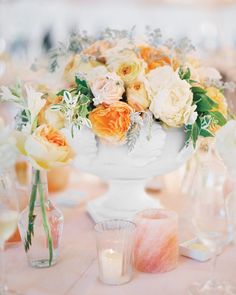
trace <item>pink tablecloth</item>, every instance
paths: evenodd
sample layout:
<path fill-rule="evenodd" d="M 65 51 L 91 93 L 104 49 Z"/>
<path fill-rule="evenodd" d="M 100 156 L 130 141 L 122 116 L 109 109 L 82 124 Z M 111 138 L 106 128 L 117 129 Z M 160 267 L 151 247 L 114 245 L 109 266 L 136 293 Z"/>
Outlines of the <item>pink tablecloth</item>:
<path fill-rule="evenodd" d="M 187 294 L 187 287 L 193 282 L 197 280 L 203 280 L 207 278 L 210 268 L 210 262 L 201 263 L 181 256 L 178 268 L 171 272 L 162 274 L 151 274 L 135 273 L 134 278 L 131 283 L 121 286 L 108 286 L 101 284 L 97 278 L 97 267 L 95 243 L 92 221 L 85 211 L 85 206 L 81 205 L 73 208 L 62 209 L 65 216 L 65 225 L 61 251 L 61 258 L 57 265 L 48 269 L 36 269 L 30 268 L 27 264 L 25 254 L 21 245 L 17 244 L 8 248 L 6 252 L 7 260 L 7 279 L 9 287 L 27 295 L 124 295 L 141 295 L 145 294 L 154 295 L 182 295 Z M 177 191 L 176 185 L 169 185 L 174 179 L 176 184 L 176 176 L 167 178 L 167 189 L 159 195 L 166 207 L 175 208 L 180 213 L 181 237 L 182 241 L 189 233 L 189 229 L 186 217 L 186 210 L 184 210 L 186 201 Z M 224 252 L 218 257 L 217 270 L 218 276 L 225 280 L 230 280 L 236 283 L 236 247 L 231 245 L 226 248 Z M 81 182 L 80 188 L 86 192 L 88 197 L 93 197 L 105 190 L 103 185 L 96 184 L 92 185 L 85 182 L 83 185 Z"/>

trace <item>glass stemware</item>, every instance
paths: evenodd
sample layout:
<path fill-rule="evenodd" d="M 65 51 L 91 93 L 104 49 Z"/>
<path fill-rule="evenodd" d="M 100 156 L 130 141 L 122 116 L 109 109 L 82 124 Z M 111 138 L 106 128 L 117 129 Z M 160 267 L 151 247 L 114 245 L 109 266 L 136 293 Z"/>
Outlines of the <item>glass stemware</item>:
<path fill-rule="evenodd" d="M 228 219 L 224 195 L 223 191 L 225 179 L 225 173 L 223 165 L 218 161 L 214 160 L 205 162 L 200 165 L 196 174 L 193 189 L 193 210 L 192 221 L 196 234 L 201 241 L 209 248 L 212 253 L 212 268 L 210 277 L 205 283 L 194 283 L 189 289 L 189 294 L 198 295 L 196 294 L 219 295 L 236 294 L 236 290 L 235 287 L 226 282 L 216 280 L 215 275 L 215 270 L 217 254 L 219 254 L 226 245 L 229 239 L 229 234 L 230 228 L 228 223 Z"/>
<path fill-rule="evenodd" d="M 0 295 L 4 295 L 17 294 L 15 291 L 9 290 L 5 283 L 5 277 L 4 256 L 4 246 L 6 241 L 13 235 L 17 228 L 18 216 L 18 203 L 16 195 L 13 191 L 12 187 L 11 178 L 9 173 L 5 172 L 0 174 L 0 240 L 1 262 L 1 268 Z"/>

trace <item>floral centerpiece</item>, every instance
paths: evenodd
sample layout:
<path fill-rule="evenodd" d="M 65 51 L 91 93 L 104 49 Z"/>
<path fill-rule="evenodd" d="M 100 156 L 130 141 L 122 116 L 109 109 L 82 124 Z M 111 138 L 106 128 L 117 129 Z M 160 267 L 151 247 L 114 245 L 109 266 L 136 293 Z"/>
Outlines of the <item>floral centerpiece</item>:
<path fill-rule="evenodd" d="M 49 69 L 57 80 L 54 84 L 35 83 L 36 90 L 29 86 L 10 88 L 2 87 L 1 100 L 13 101 L 20 105 L 21 109 L 17 118 L 17 130 L 18 146 L 22 153 L 26 154 L 33 165 L 38 171 L 67 163 L 72 159 L 73 152 L 69 146 L 68 141 L 85 167 L 101 170 L 107 175 L 117 179 L 140 179 L 151 175 L 148 171 L 159 174 L 176 168 L 178 164 L 172 165 L 179 152 L 195 146 L 199 136 L 213 137 L 218 129 L 227 122 L 228 112 L 224 92 L 231 84 L 222 82 L 220 74 L 216 69 L 202 66 L 199 60 L 192 53 L 194 48 L 186 38 L 177 42 L 163 39 L 159 30 L 148 30 L 144 36 L 138 37 L 134 30 L 126 31 L 107 30 L 96 37 L 90 37 L 86 34 L 73 35 L 67 44 L 62 44 L 50 53 Z M 29 226 L 33 221 L 34 192 L 32 191 L 31 201 L 32 209 L 29 216 Z M 33 229 L 29 227 L 26 249 L 28 248 Z M 140 209 L 144 206 L 142 201 L 136 209 Z M 168 161 L 168 169 L 161 169 Z M 121 169 L 116 174 L 116 168 L 119 164 Z M 133 199 L 131 207 L 136 203 Z M 129 195 L 136 195 L 130 191 Z M 45 229 L 47 224 L 45 219 Z"/>

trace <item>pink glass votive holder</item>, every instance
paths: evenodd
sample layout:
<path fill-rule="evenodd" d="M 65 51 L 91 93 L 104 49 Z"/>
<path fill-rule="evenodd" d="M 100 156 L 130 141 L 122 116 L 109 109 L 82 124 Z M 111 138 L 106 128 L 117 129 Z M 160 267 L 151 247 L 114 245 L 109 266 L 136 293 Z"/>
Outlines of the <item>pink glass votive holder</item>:
<path fill-rule="evenodd" d="M 179 254 L 178 229 L 178 215 L 173 211 L 162 209 L 147 209 L 136 214 L 134 221 L 137 225 L 134 249 L 134 262 L 136 269 L 142 272 L 154 273 L 165 272 L 169 271 L 177 267 Z"/>

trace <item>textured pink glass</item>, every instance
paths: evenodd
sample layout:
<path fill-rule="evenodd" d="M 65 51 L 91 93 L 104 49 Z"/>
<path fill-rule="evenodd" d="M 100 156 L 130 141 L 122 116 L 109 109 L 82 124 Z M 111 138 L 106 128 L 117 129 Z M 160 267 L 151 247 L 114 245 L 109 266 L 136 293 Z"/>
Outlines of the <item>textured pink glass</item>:
<path fill-rule="evenodd" d="M 155 273 L 169 271 L 177 267 L 179 254 L 178 237 L 178 220 L 177 215 L 175 212 L 163 209 L 148 209 L 143 211 L 142 211 L 136 215 L 134 221 L 137 225 L 134 252 L 134 260 L 136 269 L 142 272 Z"/>

